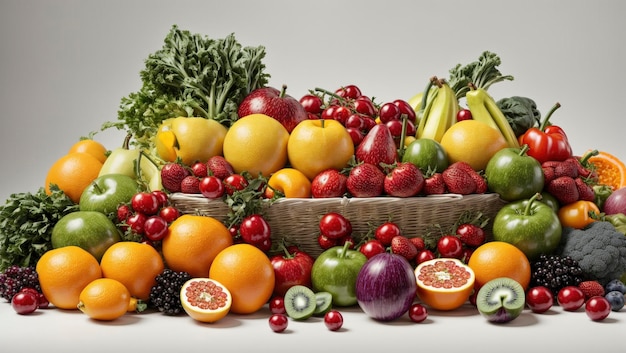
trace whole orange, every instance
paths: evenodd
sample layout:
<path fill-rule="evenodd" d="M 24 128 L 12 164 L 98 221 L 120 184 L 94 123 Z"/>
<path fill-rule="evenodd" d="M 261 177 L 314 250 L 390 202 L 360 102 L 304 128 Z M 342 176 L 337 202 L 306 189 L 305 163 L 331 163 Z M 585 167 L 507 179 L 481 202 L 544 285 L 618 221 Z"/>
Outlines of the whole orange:
<path fill-rule="evenodd" d="M 268 186 L 265 191 L 265 197 L 270 198 L 274 197 L 277 193 L 282 193 L 287 198 L 311 198 L 311 181 L 299 170 L 292 168 L 283 168 L 272 174 L 268 181 Z"/>
<path fill-rule="evenodd" d="M 89 283 L 81 292 L 79 298 L 78 309 L 94 320 L 114 320 L 124 315 L 128 309 L 131 297 L 129 290 L 120 282 L 116 280 L 108 278 L 99 278 Z"/>
<path fill-rule="evenodd" d="M 288 144 L 288 158 L 292 167 L 301 171 L 311 180 L 322 171 L 331 168 L 341 170 L 347 166 L 355 151 L 353 141 L 345 127 L 338 121 L 330 119 L 311 119 L 300 122 L 290 134 Z"/>
<path fill-rule="evenodd" d="M 78 152 L 79 153 L 86 153 L 91 155 L 95 157 L 102 163 L 106 162 L 107 156 L 107 150 L 105 146 L 99 142 L 92 139 L 81 139 L 70 147 L 68 153 Z"/>
<path fill-rule="evenodd" d="M 75 152 L 71 152 L 63 156 L 53 163 L 46 176 L 45 183 L 45 190 L 50 195 L 50 184 L 56 184 L 73 202 L 78 203 L 83 191 L 92 181 L 98 177 L 101 168 L 103 164 L 95 157 L 89 153 Z"/>
<path fill-rule="evenodd" d="M 484 170 L 488 162 L 495 153 L 504 148 L 508 147 L 508 144 L 500 131 L 480 121 L 474 120 L 463 120 L 452 125 L 444 134 L 440 142 L 443 148 L 447 153 L 450 164 L 460 161 L 464 161 L 471 165 L 473 169 L 478 171 Z"/>
<path fill-rule="evenodd" d="M 501 241 L 491 241 L 483 244 L 476 248 L 469 258 L 468 265 L 475 273 L 475 288 L 478 289 L 491 280 L 500 277 L 507 277 L 516 280 L 524 289 L 528 288 L 531 277 L 531 264 L 527 257 L 520 249 L 509 243 Z"/>
<path fill-rule="evenodd" d="M 214 259 L 209 272 L 209 278 L 213 279 L 224 285 L 230 292 L 232 296 L 231 312 L 239 314 L 249 314 L 258 311 L 270 298 L 274 290 L 275 276 L 273 267 L 267 255 L 257 247 L 246 243 L 231 245 L 219 253 Z"/>
<path fill-rule="evenodd" d="M 175 271 L 183 271 L 188 273 L 193 277 L 207 277 L 212 263 L 217 254 L 234 243 L 231 235 L 225 225 L 213 217 L 188 214 L 184 214 L 170 224 L 168 233 L 162 241 L 162 251 L 166 266 Z"/>
<path fill-rule="evenodd" d="M 148 244 L 131 241 L 123 241 L 114 244 L 107 249 L 103 255 L 100 264 L 102 271 L 103 277 L 114 279 L 122 283 L 129 291 L 132 297 L 143 300 L 148 300 L 151 288 L 156 284 L 156 276 L 160 274 L 164 269 L 164 263 L 162 258 L 158 251 L 152 246 Z"/>
<path fill-rule="evenodd" d="M 287 145 L 289 137 L 289 133 L 278 120 L 263 114 L 252 114 L 241 118 L 231 125 L 224 139 L 223 152 L 224 157 L 232 166 L 236 173 L 249 172 L 253 178 L 261 174 L 267 176 L 284 167 L 287 161 Z"/>
<path fill-rule="evenodd" d="M 95 257 L 85 250 L 77 246 L 66 246 L 48 251 L 41 256 L 36 265 L 36 270 L 42 291 L 48 301 L 56 307 L 62 309 L 77 309 L 80 293 L 88 284 L 94 280 L 102 277 L 101 267 Z"/>

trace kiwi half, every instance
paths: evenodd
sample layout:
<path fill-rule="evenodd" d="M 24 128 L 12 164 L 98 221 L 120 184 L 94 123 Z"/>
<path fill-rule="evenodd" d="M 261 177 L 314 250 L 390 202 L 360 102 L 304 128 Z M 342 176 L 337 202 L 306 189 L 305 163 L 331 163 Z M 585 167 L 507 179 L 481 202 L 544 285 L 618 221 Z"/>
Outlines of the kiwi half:
<path fill-rule="evenodd" d="M 316 303 L 316 307 L 314 311 L 313 315 L 320 316 L 324 315 L 331 310 L 332 306 L 332 294 L 324 291 L 320 291 L 315 293 Z"/>
<path fill-rule="evenodd" d="M 522 286 L 516 281 L 510 278 L 504 277 L 500 277 L 492 280 L 484 284 L 479 290 L 477 294 L 476 301 L 477 309 L 488 321 L 496 323 L 505 323 L 511 321 L 519 316 L 522 312 L 525 305 L 525 292 Z"/>
<path fill-rule="evenodd" d="M 284 304 L 287 315 L 294 320 L 304 320 L 312 316 L 316 308 L 317 304 L 315 293 L 308 287 L 301 285 L 294 285 L 287 290 L 284 297 Z"/>

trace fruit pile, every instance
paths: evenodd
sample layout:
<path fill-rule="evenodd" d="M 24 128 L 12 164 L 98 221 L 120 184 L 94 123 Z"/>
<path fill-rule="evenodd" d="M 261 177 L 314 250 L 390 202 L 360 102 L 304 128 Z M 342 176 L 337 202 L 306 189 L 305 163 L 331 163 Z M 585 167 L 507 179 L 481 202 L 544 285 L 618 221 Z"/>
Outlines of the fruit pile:
<path fill-rule="evenodd" d="M 263 58 L 262 48 L 241 48 L 232 37 L 214 41 L 173 27 L 162 48 L 147 60 L 140 91 L 123 98 L 118 122 L 107 122 L 102 127 L 129 130 L 122 146 L 111 151 L 91 138 L 78 141 L 52 165 L 39 192 L 15 194 L 0 209 L 0 295 L 21 315 L 46 307 L 81 311 L 95 320 L 116 320 L 130 311 L 182 315 L 204 322 L 216 322 L 231 313 L 246 315 L 270 306 L 269 328 L 282 333 L 290 321 L 320 316 L 329 330 L 340 330 L 344 324 L 340 309 L 357 305 L 365 315 L 379 321 L 407 319 L 423 323 L 430 309 L 452 311 L 469 303 L 489 322 L 506 324 L 527 310 L 538 315 L 559 304 L 566 312 L 584 308 L 594 322 L 624 310 L 626 271 L 626 166 L 609 152 L 590 150 L 583 156 L 574 156 L 565 131 L 549 121 L 559 103 L 543 119 L 532 99 L 518 96 L 495 100 L 487 90 L 495 82 L 513 79 L 498 72 L 500 58 L 485 51 L 476 62 L 452 68 L 449 78 L 428 78 L 424 91 L 409 98 L 378 102 L 352 84 L 329 90 L 317 87 L 298 99 L 267 85 L 267 74 L 257 58 Z M 295 238 L 275 239 L 265 212 L 280 200 L 299 200 L 302 208 L 318 200 L 428 200 L 447 193 L 462 198 L 490 193 L 504 202 L 493 218 L 469 208 L 457 218 L 429 225 L 423 233 L 399 225 L 392 210 L 381 223 L 370 219 L 367 232 L 356 231 L 350 219 L 339 211 L 323 211 L 307 220 L 316 223 L 318 256 L 305 252 Z M 202 207 L 183 213 L 172 200 L 179 195 L 221 206 L 222 219 L 204 213 Z M 214 67 L 196 68 L 192 79 L 180 77 L 180 68 L 212 62 L 215 52 L 233 60 L 227 73 Z M 185 53 L 180 52 L 181 41 L 187 44 Z"/>

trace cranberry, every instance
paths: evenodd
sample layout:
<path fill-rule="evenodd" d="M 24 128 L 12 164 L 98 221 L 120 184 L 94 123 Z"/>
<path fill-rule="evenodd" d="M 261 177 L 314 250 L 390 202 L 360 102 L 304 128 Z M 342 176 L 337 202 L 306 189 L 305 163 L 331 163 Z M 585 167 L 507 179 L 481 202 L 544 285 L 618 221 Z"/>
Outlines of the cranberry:
<path fill-rule="evenodd" d="M 285 331 L 285 330 L 288 326 L 288 319 L 286 315 L 284 314 L 274 314 L 270 316 L 269 321 L 269 325 L 272 330 L 277 333 Z"/>
<path fill-rule="evenodd" d="M 409 309 L 409 313 L 408 314 L 410 319 L 414 322 L 418 323 L 424 321 L 428 316 L 428 312 L 426 308 L 422 305 L 418 303 L 416 303 L 411 305 Z"/>

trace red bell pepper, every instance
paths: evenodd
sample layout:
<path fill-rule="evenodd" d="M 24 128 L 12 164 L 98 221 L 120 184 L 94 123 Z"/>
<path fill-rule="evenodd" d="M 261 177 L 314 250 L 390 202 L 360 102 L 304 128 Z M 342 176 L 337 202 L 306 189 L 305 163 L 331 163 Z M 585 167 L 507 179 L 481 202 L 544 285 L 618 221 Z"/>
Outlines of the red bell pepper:
<path fill-rule="evenodd" d="M 572 156 L 572 149 L 564 130 L 557 126 L 553 125 L 549 125 L 549 119 L 554 111 L 560 107 L 560 103 L 556 103 L 555 105 L 546 116 L 540 127 L 532 127 L 519 137 L 520 146 L 525 144 L 529 146 L 528 155 L 533 157 L 541 163 L 548 161 L 562 161 Z"/>

